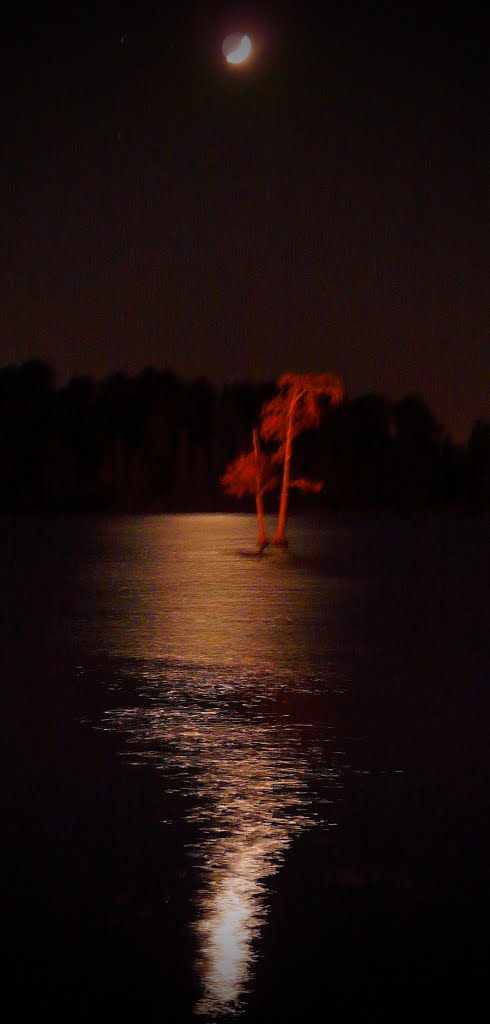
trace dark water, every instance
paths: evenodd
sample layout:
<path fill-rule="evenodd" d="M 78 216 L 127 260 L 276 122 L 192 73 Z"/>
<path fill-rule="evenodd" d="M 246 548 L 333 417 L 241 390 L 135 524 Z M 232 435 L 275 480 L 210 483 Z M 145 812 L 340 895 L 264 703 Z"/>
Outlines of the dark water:
<path fill-rule="evenodd" d="M 289 1010 L 300 1020 L 347 1010 L 355 999 L 388 1016 L 412 1005 L 439 1006 L 443 993 L 467 1007 L 484 984 L 489 901 L 489 643 L 488 524 L 472 519 L 373 522 L 346 526 L 292 521 L 290 550 L 248 558 L 256 530 L 250 516 L 178 516 L 96 520 L 4 520 L 2 534 L 2 670 L 5 698 L 3 817 L 7 856 L 4 899 L 8 948 L 5 994 L 20 1007 L 29 996 L 56 1018 L 102 1006 L 115 1018 L 124 1010 L 153 1021 L 282 1020 Z"/>

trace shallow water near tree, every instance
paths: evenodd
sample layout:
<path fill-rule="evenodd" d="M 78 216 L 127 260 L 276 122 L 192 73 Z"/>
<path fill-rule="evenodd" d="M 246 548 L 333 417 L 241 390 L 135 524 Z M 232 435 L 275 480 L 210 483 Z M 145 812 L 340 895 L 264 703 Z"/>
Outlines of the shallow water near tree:
<path fill-rule="evenodd" d="M 9 883 L 6 901 L 11 971 L 22 970 L 38 1001 L 61 1019 L 70 1008 L 103 1005 L 115 1014 L 129 1008 L 146 1018 L 191 1021 L 283 1019 L 289 1009 L 306 1020 L 360 997 L 388 1013 L 393 997 L 438 1003 L 442 984 L 454 999 L 474 997 L 481 981 L 488 895 L 488 524 L 476 519 L 389 520 L 343 524 L 291 519 L 289 548 L 254 556 L 255 524 L 252 515 L 121 517 L 117 518 L 4 520 L 2 536 L 2 671 L 6 696 L 4 812 Z"/>

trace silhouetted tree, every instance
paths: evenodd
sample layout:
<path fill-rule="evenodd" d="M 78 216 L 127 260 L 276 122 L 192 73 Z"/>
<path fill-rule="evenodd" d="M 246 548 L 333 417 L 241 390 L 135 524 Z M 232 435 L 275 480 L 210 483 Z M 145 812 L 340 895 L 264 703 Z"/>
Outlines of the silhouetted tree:
<path fill-rule="evenodd" d="M 0 372 L 0 484 L 5 504 L 14 508 L 29 508 L 41 502 L 43 490 L 42 471 L 42 452 L 49 431 L 53 399 L 54 372 L 49 365 L 39 360 L 31 360 L 18 366 L 8 366 Z"/>
<path fill-rule="evenodd" d="M 467 500 L 471 508 L 486 509 L 490 508 L 490 424 L 479 420 L 473 425 L 467 448 L 467 467 L 466 494 Z"/>
<path fill-rule="evenodd" d="M 394 466 L 396 459 L 396 446 L 394 436 L 392 405 L 382 396 L 367 394 L 354 399 L 344 399 L 326 420 L 322 423 L 318 433 L 319 454 L 320 460 L 318 472 L 329 481 L 328 493 L 329 501 L 337 507 L 386 507 L 395 504 L 395 489 Z"/>
<path fill-rule="evenodd" d="M 441 429 L 424 400 L 419 395 L 408 395 L 394 404 L 395 437 L 397 449 L 397 466 L 399 494 L 403 504 L 426 504 L 435 501 L 436 480 L 442 437 Z"/>

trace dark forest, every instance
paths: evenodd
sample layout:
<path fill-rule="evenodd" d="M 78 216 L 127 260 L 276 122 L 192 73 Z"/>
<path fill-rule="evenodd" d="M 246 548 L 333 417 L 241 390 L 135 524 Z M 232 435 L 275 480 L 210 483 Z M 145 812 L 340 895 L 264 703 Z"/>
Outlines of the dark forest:
<path fill-rule="evenodd" d="M 128 513 L 253 511 L 253 500 L 238 501 L 225 496 L 220 480 L 229 461 L 250 448 L 252 434 L 264 402 L 274 393 L 274 382 L 259 384 L 238 381 L 218 389 L 205 378 L 185 380 L 168 369 L 147 368 L 134 377 L 120 371 L 103 380 L 75 376 L 66 386 L 56 387 L 54 370 L 44 362 L 34 360 L 0 369 L 0 509 L 4 512 L 107 512 Z M 319 428 L 304 433 L 297 441 L 294 454 L 295 472 L 325 482 L 320 495 L 293 495 L 290 511 L 336 513 L 452 508 L 476 512 L 490 507 L 490 423 L 476 421 L 466 445 L 456 445 L 419 395 L 408 395 L 397 402 L 375 393 L 356 397 L 346 396 L 336 408 L 326 407 Z M 266 512 L 277 512 L 277 495 L 269 496 Z"/>

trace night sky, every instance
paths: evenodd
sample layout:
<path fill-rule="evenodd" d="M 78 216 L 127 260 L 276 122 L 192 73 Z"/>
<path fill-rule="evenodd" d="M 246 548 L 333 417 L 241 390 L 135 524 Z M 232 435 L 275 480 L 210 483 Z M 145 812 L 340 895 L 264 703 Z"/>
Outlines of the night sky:
<path fill-rule="evenodd" d="M 464 4 L 452 15 L 446 5 L 390 4 L 390 14 L 376 4 L 271 5 L 175 4 L 148 5 L 68 5 L 65 11 L 12 12 L 2 26 L 1 54 L 3 85 L 0 365 L 38 357 L 52 362 L 60 385 L 76 373 L 99 377 L 123 368 L 133 375 L 149 365 L 168 366 L 187 377 L 205 374 L 217 385 L 236 379 L 271 380 L 284 371 L 340 373 L 351 396 L 373 391 L 394 399 L 417 391 L 456 440 L 465 439 L 475 419 L 490 417 L 490 353 L 488 319 L 488 34 L 475 5 Z M 240 70 L 225 66 L 220 50 L 225 33 L 247 31 L 257 45 L 254 61 Z"/>

